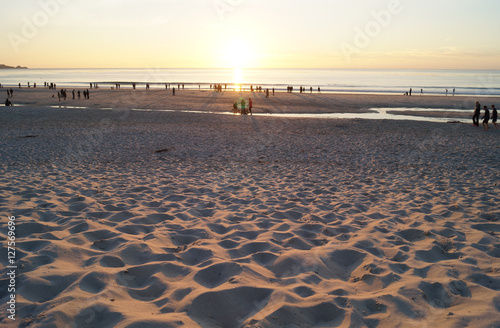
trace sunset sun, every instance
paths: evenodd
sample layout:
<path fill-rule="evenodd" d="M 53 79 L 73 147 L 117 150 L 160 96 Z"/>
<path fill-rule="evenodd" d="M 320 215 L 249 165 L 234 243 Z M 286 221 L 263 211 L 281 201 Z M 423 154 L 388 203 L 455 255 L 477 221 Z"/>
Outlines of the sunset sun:
<path fill-rule="evenodd" d="M 254 66 L 255 57 L 255 53 L 253 52 L 252 45 L 248 42 L 242 39 L 232 39 L 227 43 L 224 54 L 225 60 L 224 66 L 232 68 L 243 68 L 250 67 Z"/>

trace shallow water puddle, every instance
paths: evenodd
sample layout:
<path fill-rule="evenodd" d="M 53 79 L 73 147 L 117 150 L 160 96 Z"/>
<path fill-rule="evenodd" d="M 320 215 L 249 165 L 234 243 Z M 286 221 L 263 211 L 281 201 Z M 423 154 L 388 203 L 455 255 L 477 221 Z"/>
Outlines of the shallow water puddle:
<path fill-rule="evenodd" d="M 460 111 L 456 109 L 438 109 L 416 108 L 371 108 L 369 113 L 254 113 L 253 116 L 262 117 L 293 118 L 307 118 L 330 119 L 362 119 L 385 120 L 402 120 L 446 123 L 450 122 L 457 123 L 455 122 L 466 123 L 470 120 L 458 117 L 453 117 L 453 114 Z M 132 109 L 136 111 L 154 111 L 173 112 L 196 113 L 210 114 L 229 115 L 236 115 L 231 112 L 194 111 L 186 110 L 169 110 L 147 109 Z M 413 112 L 417 113 L 426 112 L 435 112 L 442 113 L 442 117 L 419 116 L 402 114 L 404 113 Z M 403 112 L 400 114 L 386 113 L 389 111 L 394 112 Z"/>
<path fill-rule="evenodd" d="M 457 117 L 456 113 L 462 112 L 466 115 L 466 111 L 458 109 L 413 108 L 369 108 L 371 112 L 359 113 L 254 113 L 253 116 L 260 117 L 293 118 L 306 118 L 329 119 L 359 119 L 382 120 L 393 120 L 416 121 L 428 122 L 451 123 L 469 123 L 470 120 L 462 117 Z M 229 111 L 225 112 L 204 111 L 196 110 L 179 110 L 157 109 L 146 109 L 134 108 L 133 111 L 158 112 L 174 112 L 200 114 L 235 115 L 239 115 Z M 46 106 L 50 108 L 67 109 L 89 109 L 89 107 L 65 106 Z M 439 116 L 424 116 L 420 113 L 427 113 L 426 112 L 439 113 L 443 114 Z M 113 108 L 100 108 L 103 110 L 113 110 Z M 19 107 L 26 105 L 17 105 Z"/>

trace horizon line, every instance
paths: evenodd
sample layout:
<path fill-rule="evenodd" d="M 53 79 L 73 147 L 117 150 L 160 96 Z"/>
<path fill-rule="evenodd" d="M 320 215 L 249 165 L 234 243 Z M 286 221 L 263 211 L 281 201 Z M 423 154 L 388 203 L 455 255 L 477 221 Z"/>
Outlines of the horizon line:
<path fill-rule="evenodd" d="M 29 67 L 18 65 L 24 69 L 114 69 L 118 70 L 123 69 L 192 69 L 221 70 L 232 70 L 236 69 L 261 70 L 286 70 L 290 69 L 305 70 L 391 70 L 406 71 L 404 70 L 413 71 L 454 71 L 458 70 L 467 71 L 500 71 L 500 68 L 372 68 L 366 67 L 358 68 L 350 67 L 352 68 L 332 67 L 273 67 L 275 68 L 267 67 L 202 67 Z M 20 68 L 14 67 L 8 69 L 22 69 Z M 10 66 L 5 64 L 0 64 L 1 65 Z"/>

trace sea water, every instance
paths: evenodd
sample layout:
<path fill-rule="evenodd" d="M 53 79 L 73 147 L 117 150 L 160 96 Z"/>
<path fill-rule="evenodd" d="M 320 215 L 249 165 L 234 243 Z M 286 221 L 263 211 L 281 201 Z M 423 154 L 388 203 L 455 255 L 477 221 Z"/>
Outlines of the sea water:
<path fill-rule="evenodd" d="M 293 86 L 297 92 L 302 85 L 308 92 L 312 86 L 314 92 L 318 92 L 318 87 L 324 92 L 366 93 L 389 94 L 402 94 L 412 89 L 413 94 L 445 95 L 448 90 L 448 95 L 452 95 L 454 89 L 456 95 L 500 96 L 500 70 L 422 70 L 338 69 L 178 69 L 149 68 L 147 69 L 12 69 L 0 70 L 0 82 L 3 86 L 16 87 L 19 83 L 26 88 L 28 81 L 32 87 L 35 82 L 39 87 L 46 83 L 55 83 L 60 87 L 89 87 L 91 83 L 98 83 L 102 87 L 112 87 L 119 82 L 124 87 L 128 87 L 135 82 L 139 88 L 148 83 L 154 88 L 164 88 L 166 83 L 172 86 L 183 84 L 186 89 L 208 89 L 211 84 L 222 84 L 224 88 L 232 89 L 242 87 L 248 91 L 251 85 L 283 91 L 289 86 Z"/>

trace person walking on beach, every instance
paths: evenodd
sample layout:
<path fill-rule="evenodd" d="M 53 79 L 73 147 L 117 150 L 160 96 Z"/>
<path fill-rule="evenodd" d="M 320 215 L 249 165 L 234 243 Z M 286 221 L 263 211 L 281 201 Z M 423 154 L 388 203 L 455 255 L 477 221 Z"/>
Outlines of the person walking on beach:
<path fill-rule="evenodd" d="M 175 87 L 172 88 L 173 96 L 175 96 Z"/>
<path fill-rule="evenodd" d="M 246 114 L 246 103 L 244 99 L 241 99 L 241 114 Z"/>
<path fill-rule="evenodd" d="M 491 105 L 492 111 L 492 117 L 491 115 L 492 122 L 494 125 L 495 129 L 498 129 L 497 122 L 497 118 L 498 116 L 497 111 L 495 107 L 495 105 Z"/>
<path fill-rule="evenodd" d="M 474 113 L 472 118 L 473 122 L 473 125 L 478 126 L 479 126 L 480 108 L 480 103 L 477 101 L 476 100 Z"/>
<path fill-rule="evenodd" d="M 482 123 L 485 131 L 487 131 L 489 128 L 488 124 L 490 117 L 489 111 L 487 106 L 484 106 L 484 112 L 483 121 Z"/>
<path fill-rule="evenodd" d="M 253 115 L 252 111 L 253 103 L 251 98 L 249 98 L 249 105 L 248 107 L 250 115 Z"/>

